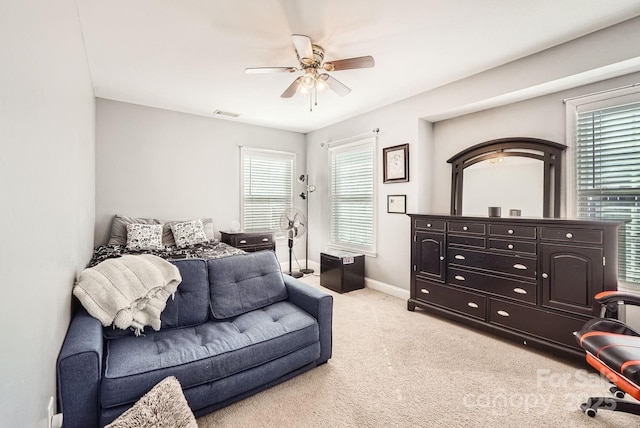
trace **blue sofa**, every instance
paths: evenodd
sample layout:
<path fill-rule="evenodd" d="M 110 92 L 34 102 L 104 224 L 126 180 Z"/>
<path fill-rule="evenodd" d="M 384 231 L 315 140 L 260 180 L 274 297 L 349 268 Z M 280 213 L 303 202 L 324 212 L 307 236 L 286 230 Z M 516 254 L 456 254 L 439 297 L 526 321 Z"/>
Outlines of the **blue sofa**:
<path fill-rule="evenodd" d="M 175 376 L 180 382 L 187 400 L 196 417 L 203 415 L 277 384 L 328 361 L 332 351 L 332 314 L 333 300 L 331 296 L 292 277 L 283 275 L 274 253 L 269 250 L 209 260 L 189 259 L 171 261 L 179 268 L 182 278 L 174 299 L 170 298 L 161 316 L 162 326 L 160 331 L 145 329 L 144 335 L 136 337 L 132 332 L 105 327 L 82 308 L 73 316 L 57 362 L 57 376 L 59 409 L 63 414 L 65 428 L 82 428 L 101 427 L 113 421 L 156 384 L 168 376 Z"/>

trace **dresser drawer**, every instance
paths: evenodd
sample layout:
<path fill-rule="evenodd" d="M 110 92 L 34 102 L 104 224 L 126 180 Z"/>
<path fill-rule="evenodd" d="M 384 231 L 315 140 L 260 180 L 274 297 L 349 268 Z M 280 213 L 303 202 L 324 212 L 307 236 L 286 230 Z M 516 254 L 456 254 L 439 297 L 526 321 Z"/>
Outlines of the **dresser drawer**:
<path fill-rule="evenodd" d="M 482 223 L 463 222 L 451 221 L 448 224 L 448 230 L 451 232 L 459 233 L 480 234 L 484 235 L 486 230 L 486 225 Z"/>
<path fill-rule="evenodd" d="M 221 231 L 221 241 L 232 246 L 246 251 L 275 250 L 275 246 L 274 233 L 269 231 L 261 232 L 229 232 Z"/>
<path fill-rule="evenodd" d="M 512 240 L 505 239 L 501 239 L 489 238 L 489 249 L 503 250 L 522 253 L 535 254 L 537 253 L 537 246 L 535 242 L 527 242 Z"/>
<path fill-rule="evenodd" d="M 444 220 L 419 219 L 415 219 L 415 229 L 427 230 L 444 231 L 446 224 Z"/>
<path fill-rule="evenodd" d="M 235 241 L 238 246 L 247 245 L 251 246 L 256 245 L 268 245 L 273 242 L 273 234 L 255 234 L 247 235 L 249 234 L 242 236 L 237 236 Z"/>
<path fill-rule="evenodd" d="M 463 235 L 449 235 L 449 244 L 459 246 L 485 249 L 485 238 Z"/>
<path fill-rule="evenodd" d="M 569 316 L 542 310 L 537 308 L 491 298 L 489 298 L 489 313 L 488 317 L 490 323 L 505 327 L 538 337 L 543 339 L 552 341 L 576 349 L 580 349 L 572 333 L 580 329 L 589 318 L 573 317 Z"/>
<path fill-rule="evenodd" d="M 417 279 L 415 294 L 417 300 L 437 305 L 478 319 L 485 320 L 486 304 L 486 297 L 481 294 L 466 291 L 442 285 L 435 284 Z"/>
<path fill-rule="evenodd" d="M 475 268 L 528 278 L 536 279 L 536 270 L 537 260 L 534 258 L 525 257 L 517 255 L 501 254 L 482 252 L 467 249 L 449 248 L 447 255 L 447 262 L 450 264 Z"/>
<path fill-rule="evenodd" d="M 448 274 L 448 283 L 474 289 L 525 302 L 535 304 L 537 299 L 536 287 L 535 283 L 508 278 L 490 274 L 475 272 L 457 268 L 450 268 Z"/>
<path fill-rule="evenodd" d="M 564 228 L 542 227 L 541 230 L 541 240 L 549 240 L 567 242 L 575 242 L 595 244 L 603 244 L 603 230 L 597 229 L 578 229 Z"/>
<path fill-rule="evenodd" d="M 504 225 L 502 224 L 489 224 L 489 234 L 493 236 L 505 236 L 521 238 L 530 239 L 536 239 L 536 227 L 534 226 Z"/>

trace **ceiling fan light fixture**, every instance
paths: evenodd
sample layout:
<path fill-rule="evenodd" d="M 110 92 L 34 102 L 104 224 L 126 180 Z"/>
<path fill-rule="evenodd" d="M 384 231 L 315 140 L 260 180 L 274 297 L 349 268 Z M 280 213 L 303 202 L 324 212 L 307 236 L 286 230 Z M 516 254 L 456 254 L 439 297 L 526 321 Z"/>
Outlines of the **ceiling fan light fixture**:
<path fill-rule="evenodd" d="M 315 87 L 316 87 L 317 92 L 321 94 L 325 92 L 329 87 L 329 86 L 324 78 L 323 80 L 323 75 L 320 75 L 318 79 L 316 79 Z"/>
<path fill-rule="evenodd" d="M 306 72 L 301 81 L 301 86 L 307 89 L 308 90 L 312 89 L 316 83 L 316 79 L 313 70 Z"/>
<path fill-rule="evenodd" d="M 302 95 L 306 95 L 310 93 L 310 89 L 301 84 L 300 84 L 297 89 L 296 92 L 302 94 Z"/>

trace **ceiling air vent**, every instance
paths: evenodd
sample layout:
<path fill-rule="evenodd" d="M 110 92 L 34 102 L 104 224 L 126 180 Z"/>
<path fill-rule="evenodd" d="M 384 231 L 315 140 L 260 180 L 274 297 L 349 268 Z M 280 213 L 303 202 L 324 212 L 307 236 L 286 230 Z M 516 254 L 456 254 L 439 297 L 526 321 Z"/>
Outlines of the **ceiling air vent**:
<path fill-rule="evenodd" d="M 212 113 L 215 115 L 225 116 L 234 118 L 239 117 L 239 114 L 220 110 L 216 110 Z"/>

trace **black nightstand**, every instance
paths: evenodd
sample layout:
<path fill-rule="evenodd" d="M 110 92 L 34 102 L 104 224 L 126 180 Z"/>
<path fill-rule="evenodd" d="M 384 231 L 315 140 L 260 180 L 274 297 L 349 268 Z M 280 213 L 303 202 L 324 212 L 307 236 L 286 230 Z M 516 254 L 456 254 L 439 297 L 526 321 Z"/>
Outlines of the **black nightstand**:
<path fill-rule="evenodd" d="M 276 246 L 275 245 L 274 231 L 239 232 L 232 232 L 220 231 L 221 235 L 221 241 L 224 243 L 248 252 L 252 252 L 264 250 L 270 250 L 275 251 Z"/>
<path fill-rule="evenodd" d="M 364 255 L 343 251 L 330 251 L 321 253 L 321 266 L 320 285 L 337 292 L 342 293 L 364 288 Z"/>

